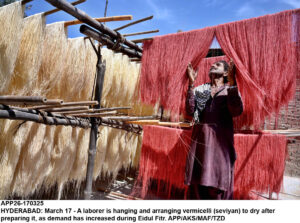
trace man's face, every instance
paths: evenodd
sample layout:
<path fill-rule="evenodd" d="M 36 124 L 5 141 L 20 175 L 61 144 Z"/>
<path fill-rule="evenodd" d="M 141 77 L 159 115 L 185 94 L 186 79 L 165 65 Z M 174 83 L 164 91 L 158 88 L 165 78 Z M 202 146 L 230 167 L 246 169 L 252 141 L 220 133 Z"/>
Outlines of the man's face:
<path fill-rule="evenodd" d="M 217 62 L 213 64 L 210 69 L 209 73 L 213 74 L 217 74 L 219 76 L 226 76 L 226 73 L 224 69 L 224 64 L 220 62 Z"/>

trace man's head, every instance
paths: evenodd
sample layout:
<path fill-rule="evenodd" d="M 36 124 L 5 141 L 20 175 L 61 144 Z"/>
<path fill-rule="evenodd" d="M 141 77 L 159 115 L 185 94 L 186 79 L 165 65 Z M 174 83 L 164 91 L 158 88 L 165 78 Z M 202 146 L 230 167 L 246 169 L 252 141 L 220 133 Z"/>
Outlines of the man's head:
<path fill-rule="evenodd" d="M 219 60 L 221 61 L 218 61 L 212 64 L 211 69 L 210 67 L 209 76 L 211 80 L 213 77 L 217 77 L 217 78 L 222 76 L 225 77 L 228 75 L 229 66 L 227 62 L 223 60 Z"/>

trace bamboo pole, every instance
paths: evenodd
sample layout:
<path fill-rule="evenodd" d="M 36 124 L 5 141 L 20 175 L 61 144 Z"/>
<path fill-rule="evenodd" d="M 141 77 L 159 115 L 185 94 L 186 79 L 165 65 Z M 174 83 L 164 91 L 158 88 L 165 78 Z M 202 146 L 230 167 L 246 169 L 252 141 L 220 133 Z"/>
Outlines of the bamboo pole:
<path fill-rule="evenodd" d="M 64 102 L 60 104 L 54 105 L 44 105 L 38 106 L 28 107 L 28 109 L 43 109 L 58 108 L 62 107 L 79 106 L 93 106 L 98 104 L 98 102 L 96 101 L 80 101 L 76 102 Z"/>
<path fill-rule="evenodd" d="M 141 62 L 141 58 L 133 58 L 129 60 L 132 62 Z"/>
<path fill-rule="evenodd" d="M 132 19 L 132 15 L 124 15 L 120 16 L 115 16 L 107 17 L 95 18 L 93 19 L 99 22 L 104 22 L 119 21 L 130 20 Z M 78 20 L 74 20 L 72 21 L 68 21 L 64 23 L 64 25 L 65 27 L 73 25 L 82 24 L 82 21 Z"/>
<path fill-rule="evenodd" d="M 65 112 L 60 112 L 60 114 L 68 115 L 73 114 L 89 113 L 100 112 L 111 111 L 122 110 L 126 109 L 130 109 L 130 107 L 115 107 L 117 108 L 111 107 L 113 108 L 107 108 L 93 109 L 85 110 L 81 110 L 70 112 L 69 111 Z"/>
<path fill-rule="evenodd" d="M 68 13 L 84 23 L 85 23 L 98 30 L 109 36 L 114 39 L 119 39 L 121 35 L 121 34 L 115 31 L 110 29 L 106 26 L 95 20 L 89 16 L 84 12 L 78 9 L 65 0 L 45 0 L 54 6 Z M 131 48 L 132 48 L 140 52 L 143 52 L 142 48 L 131 41 L 126 39 L 124 39 L 124 44 Z"/>
<path fill-rule="evenodd" d="M 0 96 L 0 103 L 9 105 L 10 104 L 19 104 L 23 105 L 30 104 L 43 104 L 47 102 L 47 99 L 45 97 L 35 96 L 20 96 L 10 95 L 6 95 L 4 96 Z"/>
<path fill-rule="evenodd" d="M 131 124 L 144 125 L 157 125 L 159 124 L 159 120 L 138 120 L 134 121 L 126 121 L 127 124 Z"/>
<path fill-rule="evenodd" d="M 45 16 L 55 13 L 59 11 L 60 11 L 62 10 L 57 8 L 43 13 L 44 15 Z M 86 1 L 87 0 L 78 0 L 71 3 L 73 6 L 74 6 L 82 3 Z"/>
<path fill-rule="evenodd" d="M 48 112 L 57 112 L 72 111 L 83 110 L 87 110 L 90 108 L 87 106 L 76 106 L 72 107 L 68 107 L 56 108 L 43 109 L 43 111 Z"/>
<path fill-rule="evenodd" d="M 111 49 L 117 52 L 121 52 L 129 56 L 130 57 L 136 57 L 140 58 L 142 57 L 142 53 L 135 51 L 137 50 L 126 48 L 120 44 L 116 44 L 108 38 L 102 34 L 92 29 L 85 25 L 81 25 L 80 30 L 80 32 L 90 37 L 97 40 L 105 45 L 107 45 L 107 48 Z"/>
<path fill-rule="evenodd" d="M 132 42 L 137 43 L 142 43 L 144 41 L 149 40 L 153 40 L 153 38 L 149 37 L 151 38 L 145 38 L 132 40 Z"/>
<path fill-rule="evenodd" d="M 27 112 L 23 112 L 15 109 L 8 109 L 4 110 L 0 110 L 0 119 L 22 120 L 27 121 L 31 121 L 44 124 L 51 125 L 60 125 L 78 127 L 85 128 L 89 128 L 91 125 L 88 121 L 83 119 L 81 120 L 77 118 L 67 117 L 62 118 L 47 116 L 43 116 L 39 114 L 35 114 Z"/>
<path fill-rule="evenodd" d="M 111 112 L 96 113 L 91 113 L 87 114 L 89 113 L 79 114 L 69 114 L 69 115 L 77 117 L 101 117 L 109 115 L 115 114 L 118 112 L 116 111 L 109 111 Z"/>
<path fill-rule="evenodd" d="M 121 116 L 113 116 L 109 117 L 105 117 L 112 120 L 126 121 L 130 121 L 145 120 L 157 118 L 156 116 L 149 116 L 137 117 Z"/>
<path fill-rule="evenodd" d="M 151 30 L 151 31 L 137 32 L 135 33 L 123 34 L 124 37 L 130 36 L 141 35 L 145 34 L 156 33 L 160 31 L 158 30 Z"/>
<path fill-rule="evenodd" d="M 43 104 L 45 104 L 45 106 L 52 106 L 59 105 L 63 104 L 63 100 L 59 99 L 47 99 L 47 102 Z"/>
<path fill-rule="evenodd" d="M 114 31 L 118 31 L 122 29 L 126 28 L 135 24 L 140 23 L 144 21 L 151 20 L 153 18 L 153 14 L 152 16 L 146 17 L 139 20 L 137 20 L 135 21 L 122 26 L 115 29 L 114 30 Z"/>
<path fill-rule="evenodd" d="M 94 112 L 100 112 L 107 111 L 120 110 L 124 110 L 131 109 L 131 107 L 110 107 L 112 108 L 107 108 L 93 109 Z"/>
<path fill-rule="evenodd" d="M 21 3 L 23 5 L 24 5 L 34 0 L 22 0 Z"/>

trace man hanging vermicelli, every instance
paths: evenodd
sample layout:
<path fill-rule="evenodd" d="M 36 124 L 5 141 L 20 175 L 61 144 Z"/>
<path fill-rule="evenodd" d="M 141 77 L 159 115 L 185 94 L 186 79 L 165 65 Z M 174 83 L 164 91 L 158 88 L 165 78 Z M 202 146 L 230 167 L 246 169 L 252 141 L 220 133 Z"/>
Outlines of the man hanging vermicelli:
<path fill-rule="evenodd" d="M 192 139 L 191 145 L 186 164 L 185 184 L 190 185 L 190 199 L 233 199 L 233 172 L 236 155 L 234 147 L 234 133 L 232 117 L 240 115 L 243 110 L 243 105 L 236 83 L 234 65 L 231 60 L 230 67 L 226 61 L 218 61 L 211 66 L 209 73 L 211 82 L 194 88 L 193 84 L 197 76 L 197 72 L 195 72 L 190 63 L 187 68 L 187 72 L 189 79 L 189 87 L 186 102 L 186 107 L 187 113 L 193 116 L 195 124 L 193 128 Z"/>

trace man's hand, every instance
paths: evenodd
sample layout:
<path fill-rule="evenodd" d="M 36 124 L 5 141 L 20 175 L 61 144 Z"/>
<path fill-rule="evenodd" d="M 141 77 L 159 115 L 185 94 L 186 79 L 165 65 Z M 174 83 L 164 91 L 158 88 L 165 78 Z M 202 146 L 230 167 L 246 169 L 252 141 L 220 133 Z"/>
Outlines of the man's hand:
<path fill-rule="evenodd" d="M 190 62 L 187 67 L 187 72 L 189 79 L 189 85 L 193 85 L 195 80 L 196 79 L 198 74 L 198 70 L 196 71 L 195 72 Z"/>
<path fill-rule="evenodd" d="M 228 77 L 227 75 L 228 81 L 230 86 L 236 86 L 235 70 L 235 65 L 232 59 L 231 58 L 229 62 Z"/>

